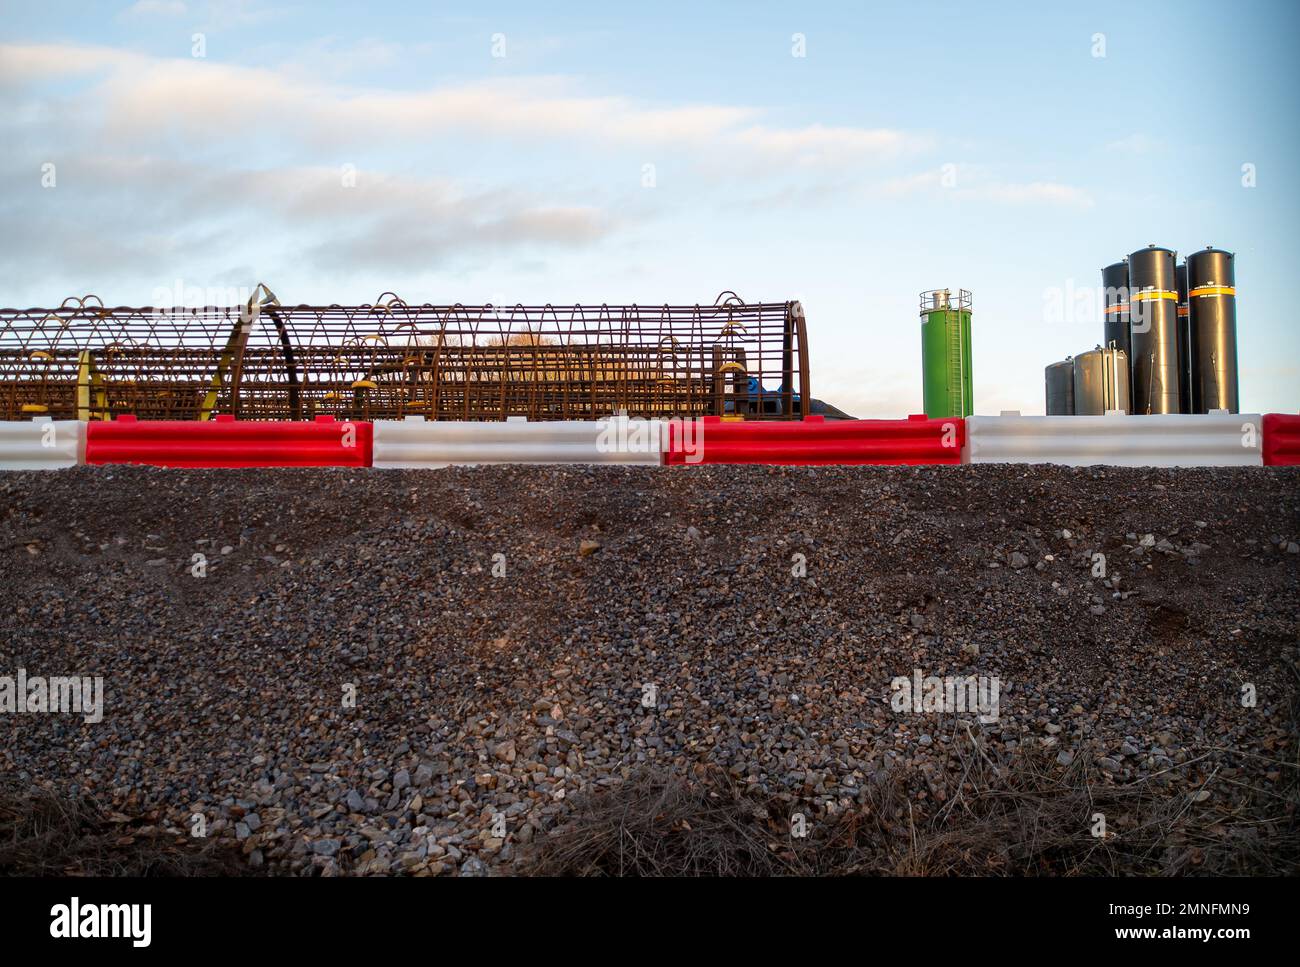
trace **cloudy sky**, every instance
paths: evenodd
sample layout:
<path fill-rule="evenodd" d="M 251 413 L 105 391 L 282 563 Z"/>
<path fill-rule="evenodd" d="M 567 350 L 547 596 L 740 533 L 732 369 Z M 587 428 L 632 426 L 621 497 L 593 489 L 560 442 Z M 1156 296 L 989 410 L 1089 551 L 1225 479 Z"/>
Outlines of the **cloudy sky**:
<path fill-rule="evenodd" d="M 287 303 L 370 302 L 389 289 L 411 302 L 709 303 L 726 288 L 751 301 L 802 300 L 808 317 L 813 393 L 858 416 L 898 416 L 921 409 L 918 292 L 939 287 L 973 289 L 977 412 L 1043 412 L 1042 366 L 1100 342 L 1100 267 L 1152 242 L 1187 252 L 1210 244 L 1236 251 L 1243 411 L 1300 410 L 1300 326 L 1294 318 L 1300 216 L 1299 3 L 1009 3 L 294 3 L 185 0 L 0 5 L 0 304 L 28 308 L 93 291 L 108 305 L 159 304 L 162 292 L 246 289 L 263 280 Z"/>

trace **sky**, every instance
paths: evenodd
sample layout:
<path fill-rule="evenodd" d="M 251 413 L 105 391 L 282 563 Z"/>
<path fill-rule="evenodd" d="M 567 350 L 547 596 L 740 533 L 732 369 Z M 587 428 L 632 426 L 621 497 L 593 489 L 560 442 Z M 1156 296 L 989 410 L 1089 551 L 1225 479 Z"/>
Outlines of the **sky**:
<path fill-rule="evenodd" d="M 1292 2 L 956 3 L 287 3 L 228 0 L 0 3 L 0 305 L 26 309 L 93 292 L 109 306 L 190 303 L 185 293 L 246 292 L 265 281 L 285 304 L 371 303 L 390 290 L 410 303 L 709 304 L 725 289 L 751 302 L 800 300 L 807 314 L 812 394 L 858 417 L 897 417 L 922 410 L 918 293 L 937 288 L 972 290 L 975 412 L 1044 412 L 1043 366 L 1101 342 L 1100 268 L 1152 243 L 1188 253 L 1209 244 L 1236 252 L 1241 411 L 1300 411 L 1300 326 L 1293 317 L 1300 203 L 1300 4 Z"/>

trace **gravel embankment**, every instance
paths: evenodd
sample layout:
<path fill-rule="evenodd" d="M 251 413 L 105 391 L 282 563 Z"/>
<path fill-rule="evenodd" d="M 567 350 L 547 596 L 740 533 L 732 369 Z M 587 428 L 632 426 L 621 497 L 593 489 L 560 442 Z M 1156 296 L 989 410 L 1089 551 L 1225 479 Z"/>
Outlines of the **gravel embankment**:
<path fill-rule="evenodd" d="M 1300 608 L 1300 473 L 1269 469 L 1142 470 L 1029 467 L 897 468 L 594 468 L 490 467 L 437 471 L 169 471 L 122 467 L 0 474 L 0 675 L 103 675 L 107 710 L 98 725 L 74 715 L 0 714 L 0 772 L 66 793 L 88 792 L 125 814 L 188 832 L 193 813 L 266 872 L 507 873 L 526 846 L 562 821 L 576 792 L 617 783 L 641 766 L 713 766 L 818 818 L 852 808 L 864 785 L 887 768 L 909 776 L 908 794 L 920 806 L 945 801 L 960 780 L 949 756 L 968 724 L 1000 755 L 1025 744 L 1048 745 L 1063 767 L 1082 750 L 1098 757 L 1097 783 L 1151 782 L 1200 802 L 1231 804 L 1242 789 L 1281 789 L 1297 754 L 1291 711 Z M 997 676 L 999 721 L 892 710 L 890 681 L 923 674 Z M 1093 577 L 1096 550 L 1107 555 L 1107 578 Z M 206 577 L 191 576 L 193 554 L 206 555 Z M 1242 706 L 1242 686 L 1254 686 L 1255 707 Z"/>

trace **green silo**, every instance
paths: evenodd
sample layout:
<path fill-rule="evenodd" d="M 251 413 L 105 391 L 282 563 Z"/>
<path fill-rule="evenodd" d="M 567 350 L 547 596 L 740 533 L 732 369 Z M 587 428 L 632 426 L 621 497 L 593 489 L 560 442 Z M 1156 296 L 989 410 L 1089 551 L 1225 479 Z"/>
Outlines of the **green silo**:
<path fill-rule="evenodd" d="M 972 363 L 971 350 L 971 292 L 959 289 L 955 297 L 946 289 L 922 293 L 920 298 L 922 345 L 924 413 L 931 418 L 971 416 L 973 412 Z"/>

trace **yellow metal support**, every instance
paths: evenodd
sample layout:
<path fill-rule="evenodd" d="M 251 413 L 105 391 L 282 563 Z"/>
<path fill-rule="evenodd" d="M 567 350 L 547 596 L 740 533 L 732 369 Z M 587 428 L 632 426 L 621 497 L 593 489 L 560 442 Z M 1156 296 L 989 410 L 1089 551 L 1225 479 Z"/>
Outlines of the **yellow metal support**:
<path fill-rule="evenodd" d="M 87 350 L 79 352 L 76 401 L 77 405 L 77 419 L 84 422 L 96 418 L 107 421 L 110 417 L 107 406 L 107 396 L 103 377 L 95 368 L 93 352 Z"/>
<path fill-rule="evenodd" d="M 198 418 L 201 422 L 211 420 L 217 406 L 220 391 L 229 379 L 233 395 L 237 390 L 244 348 L 263 305 L 281 305 L 274 293 L 263 283 L 258 283 L 248 301 L 245 312 L 241 314 L 239 321 L 232 330 L 221 355 L 208 392 L 205 396 Z M 264 295 L 258 299 L 259 292 Z"/>

